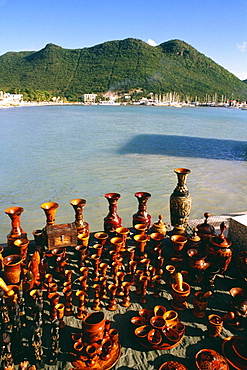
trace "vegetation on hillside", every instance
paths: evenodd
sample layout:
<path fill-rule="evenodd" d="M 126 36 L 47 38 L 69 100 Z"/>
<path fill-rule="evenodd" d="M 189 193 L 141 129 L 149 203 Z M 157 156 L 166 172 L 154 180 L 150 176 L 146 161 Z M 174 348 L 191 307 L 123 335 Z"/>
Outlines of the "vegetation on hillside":
<path fill-rule="evenodd" d="M 140 89 L 147 93 L 162 94 L 175 90 L 182 98 L 186 96 L 197 97 L 202 100 L 206 94 L 212 95 L 217 93 L 220 100 L 222 95 L 229 99 L 247 100 L 247 86 L 235 76 L 211 60 L 183 41 L 177 40 L 172 40 L 153 47 L 140 40 L 134 39 L 123 40 L 106 42 L 89 48 L 77 49 L 67 49 L 51 44 L 36 52 L 10 52 L 0 56 L 0 90 L 7 91 L 13 90 L 25 93 L 26 96 L 39 95 L 39 99 L 43 99 L 45 95 L 50 96 L 55 95 L 64 96 L 69 100 L 77 100 L 84 93 L 104 93 L 108 91 L 128 92 Z"/>

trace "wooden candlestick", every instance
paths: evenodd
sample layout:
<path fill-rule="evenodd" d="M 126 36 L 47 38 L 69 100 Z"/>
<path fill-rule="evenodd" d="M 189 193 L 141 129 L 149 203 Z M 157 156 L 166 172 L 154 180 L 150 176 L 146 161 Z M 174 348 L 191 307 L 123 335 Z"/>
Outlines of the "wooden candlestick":
<path fill-rule="evenodd" d="M 124 307 L 129 307 L 131 303 L 130 298 L 130 288 L 132 284 L 131 283 L 131 282 L 124 281 L 122 284 L 124 293 L 123 298 L 123 300 L 121 304 Z"/>
<path fill-rule="evenodd" d="M 110 293 L 110 301 L 108 307 L 107 305 L 107 309 L 111 311 L 115 311 L 117 308 L 117 304 L 115 296 L 116 296 L 117 286 L 113 284 L 109 285 L 108 289 Z"/>
<path fill-rule="evenodd" d="M 78 310 L 77 308 L 77 313 L 76 317 L 79 319 L 83 320 L 86 316 L 87 315 L 87 311 L 85 305 L 85 299 L 86 293 L 84 291 L 80 290 L 78 290 L 75 294 L 79 301 Z"/>
<path fill-rule="evenodd" d="M 100 284 L 94 284 L 93 286 L 95 298 L 94 296 L 93 307 L 91 308 L 95 311 L 99 311 L 101 309 L 100 304 L 100 288 L 101 288 Z"/>

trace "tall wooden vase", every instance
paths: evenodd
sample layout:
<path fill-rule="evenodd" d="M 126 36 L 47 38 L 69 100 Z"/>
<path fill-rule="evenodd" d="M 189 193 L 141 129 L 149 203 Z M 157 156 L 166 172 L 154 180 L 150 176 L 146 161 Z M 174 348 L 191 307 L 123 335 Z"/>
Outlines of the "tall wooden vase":
<path fill-rule="evenodd" d="M 84 234 L 88 235 L 89 233 L 89 224 L 83 220 L 83 211 L 84 207 L 86 204 L 86 200 L 84 199 L 74 199 L 70 201 L 70 203 L 74 209 L 75 213 L 75 224 L 77 229 L 77 233 L 80 234 Z"/>
<path fill-rule="evenodd" d="M 117 213 L 117 203 L 120 197 L 120 194 L 116 193 L 107 193 L 106 195 L 105 193 L 105 197 L 108 201 L 109 205 L 109 211 L 108 215 L 104 218 L 104 231 L 107 233 L 111 233 L 115 232 L 116 228 L 122 226 L 122 220 L 118 214 Z"/>
<path fill-rule="evenodd" d="M 148 200 L 151 196 L 151 194 L 146 192 L 138 192 L 134 194 L 138 201 L 138 211 L 133 216 L 133 227 L 137 224 L 145 224 L 145 225 L 149 230 L 151 223 L 151 217 L 147 212 L 147 202 Z"/>
<path fill-rule="evenodd" d="M 172 226 L 177 227 L 181 227 L 186 228 L 187 224 L 188 224 L 189 216 L 191 208 L 191 197 L 188 190 L 186 183 L 187 176 L 191 171 L 185 168 L 178 168 L 173 171 L 177 174 L 178 183 L 176 187 L 170 197 L 170 212 L 171 222 Z"/>
<path fill-rule="evenodd" d="M 46 217 L 47 226 L 53 226 L 56 224 L 55 219 L 56 211 L 59 206 L 59 204 L 54 202 L 48 202 L 41 204 L 41 206 L 40 207 L 44 210 Z"/>
<path fill-rule="evenodd" d="M 9 234 L 7 235 L 8 247 L 11 250 L 12 247 L 14 247 L 14 243 L 16 240 L 27 241 L 27 233 L 21 228 L 20 221 L 20 217 L 22 213 L 25 210 L 21 207 L 11 207 L 6 209 L 5 208 L 5 213 L 10 217 L 12 225 L 11 224 L 12 228 Z"/>

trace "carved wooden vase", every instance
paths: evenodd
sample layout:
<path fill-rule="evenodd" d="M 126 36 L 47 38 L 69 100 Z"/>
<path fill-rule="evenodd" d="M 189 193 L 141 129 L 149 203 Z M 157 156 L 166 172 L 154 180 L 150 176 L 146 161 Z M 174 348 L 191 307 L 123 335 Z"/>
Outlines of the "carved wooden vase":
<path fill-rule="evenodd" d="M 137 224 L 144 224 L 149 230 L 151 223 L 151 217 L 147 212 L 147 202 L 148 200 L 151 196 L 151 194 L 146 192 L 138 192 L 134 194 L 138 201 L 138 210 L 133 216 L 133 227 Z"/>
<path fill-rule="evenodd" d="M 122 220 L 118 214 L 117 213 L 117 203 L 120 197 L 120 194 L 116 193 L 107 193 L 106 195 L 105 193 L 105 197 L 108 201 L 109 205 L 109 211 L 108 215 L 104 218 L 104 229 L 106 233 L 111 233 L 115 232 L 116 228 L 122 226 Z"/>
<path fill-rule="evenodd" d="M 7 235 L 8 247 L 10 250 L 12 246 L 13 248 L 13 243 L 18 239 L 23 240 L 27 240 L 27 233 L 21 228 L 20 221 L 20 217 L 22 213 L 25 210 L 21 207 L 11 207 L 6 209 L 5 208 L 5 213 L 9 216 L 11 220 L 11 224 L 12 228 L 9 234 Z"/>
<path fill-rule="evenodd" d="M 74 209 L 75 213 L 75 224 L 77 229 L 77 233 L 79 234 L 83 233 L 84 234 L 89 234 L 90 230 L 89 229 L 89 224 L 83 220 L 83 211 L 84 207 L 86 204 L 86 200 L 84 199 L 74 199 L 70 201 L 70 203 Z"/>
<path fill-rule="evenodd" d="M 48 202 L 41 204 L 40 208 L 41 207 L 45 212 L 47 225 L 50 226 L 51 224 L 51 226 L 55 225 L 55 219 L 56 211 L 59 206 L 59 204 L 54 202 Z"/>
<path fill-rule="evenodd" d="M 179 226 L 184 228 L 188 225 L 189 216 L 191 208 L 191 198 L 186 184 L 186 180 L 188 175 L 191 171 L 188 169 L 182 168 L 178 168 L 173 171 L 177 174 L 178 183 L 176 187 L 170 197 L 170 210 L 171 224 L 175 227 Z"/>

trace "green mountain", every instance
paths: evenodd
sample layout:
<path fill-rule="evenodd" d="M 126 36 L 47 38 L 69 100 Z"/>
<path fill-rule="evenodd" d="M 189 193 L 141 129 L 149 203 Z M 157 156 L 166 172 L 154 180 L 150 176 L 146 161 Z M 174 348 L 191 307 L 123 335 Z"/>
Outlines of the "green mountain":
<path fill-rule="evenodd" d="M 231 99 L 247 99 L 247 87 L 245 83 L 185 42 L 178 40 L 172 40 L 153 47 L 140 40 L 131 38 L 123 40 L 106 42 L 89 48 L 77 49 L 65 49 L 53 44 L 49 44 L 39 51 L 9 52 L 0 57 L 0 90 L 7 91 L 13 89 L 22 91 L 27 90 L 45 90 L 52 94 L 66 96 L 72 98 L 78 97 L 85 93 L 103 93 L 110 90 L 114 91 L 127 92 L 141 89 L 145 92 L 162 93 L 175 92 L 184 96 L 189 95 L 193 97 L 204 98 L 206 94 L 211 95 L 217 93 L 220 99 L 223 95 Z"/>

